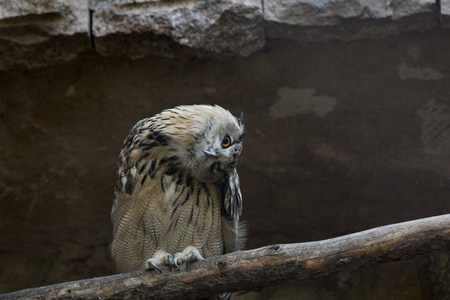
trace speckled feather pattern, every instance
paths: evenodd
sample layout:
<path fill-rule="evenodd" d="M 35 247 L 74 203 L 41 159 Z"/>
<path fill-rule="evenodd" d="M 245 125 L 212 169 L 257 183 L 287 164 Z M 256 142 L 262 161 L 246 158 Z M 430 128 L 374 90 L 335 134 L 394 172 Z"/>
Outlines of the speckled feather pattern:
<path fill-rule="evenodd" d="M 111 256 L 115 260 L 118 273 L 148 268 L 146 263 L 149 259 L 164 264 L 160 254 L 176 254 L 192 248 L 197 250 L 203 258 L 210 257 L 238 250 L 243 242 L 242 231 L 239 227 L 239 217 L 242 211 L 242 199 L 236 165 L 241 152 L 244 133 L 244 123 L 235 117 L 228 111 L 218 106 L 202 105 L 190 105 L 168 109 L 152 117 L 139 121 L 130 131 L 124 142 L 119 158 L 115 198 L 111 214 L 113 225 L 113 241 L 110 247 Z M 224 148 L 223 139 L 229 138 L 230 143 Z"/>

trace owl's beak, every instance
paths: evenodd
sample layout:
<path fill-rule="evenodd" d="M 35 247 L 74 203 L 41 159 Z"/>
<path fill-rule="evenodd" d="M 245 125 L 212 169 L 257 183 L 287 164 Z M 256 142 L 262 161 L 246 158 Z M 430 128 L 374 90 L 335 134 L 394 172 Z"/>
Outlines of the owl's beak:
<path fill-rule="evenodd" d="M 217 151 L 214 151 L 212 147 L 210 147 L 206 150 L 202 150 L 203 152 L 204 153 L 208 155 L 209 156 L 214 157 L 218 157 L 218 155 L 219 155 Z"/>

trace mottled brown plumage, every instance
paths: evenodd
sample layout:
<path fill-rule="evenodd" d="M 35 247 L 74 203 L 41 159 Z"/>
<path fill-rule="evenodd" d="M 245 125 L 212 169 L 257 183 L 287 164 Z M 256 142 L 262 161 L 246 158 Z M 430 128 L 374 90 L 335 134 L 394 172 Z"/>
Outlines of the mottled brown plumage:
<path fill-rule="evenodd" d="M 179 264 L 235 251 L 240 248 L 242 240 L 242 232 L 239 227 L 239 219 L 242 209 L 242 200 L 236 166 L 241 152 L 244 133 L 243 121 L 236 118 L 228 111 L 218 106 L 200 105 L 179 106 L 138 122 L 131 130 L 125 140 L 120 154 L 115 198 L 111 214 L 113 223 L 113 240 L 110 250 L 118 272 L 125 272 L 146 269 L 161 270 L 162 264 L 179 269 Z"/>

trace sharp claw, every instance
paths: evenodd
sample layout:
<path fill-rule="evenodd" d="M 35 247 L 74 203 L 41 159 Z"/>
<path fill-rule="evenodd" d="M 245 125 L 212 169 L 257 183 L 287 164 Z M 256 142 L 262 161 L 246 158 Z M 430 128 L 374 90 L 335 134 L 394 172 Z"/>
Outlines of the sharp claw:
<path fill-rule="evenodd" d="M 149 268 L 147 269 L 154 269 L 160 272 L 161 274 L 162 272 L 154 262 L 150 260 L 149 261 L 148 259 L 147 264 Z"/>
<path fill-rule="evenodd" d="M 197 249 L 195 249 L 195 248 L 191 250 L 187 256 L 186 261 L 186 268 L 187 270 L 191 261 L 202 260 L 203 258 L 202 256 Z"/>
<path fill-rule="evenodd" d="M 188 255 L 186 259 L 186 269 L 190 268 L 189 267 L 190 259 L 191 261 L 192 257 L 194 257 L 195 253 L 193 250 L 191 250 Z"/>
<path fill-rule="evenodd" d="M 174 261 L 172 255 L 168 254 L 166 257 L 167 261 L 168 259 L 169 265 L 169 271 L 172 271 L 172 267 L 174 266 Z"/>
<path fill-rule="evenodd" d="M 180 271 L 181 270 L 177 263 L 175 262 L 174 261 L 174 266 L 177 271 Z"/>
<path fill-rule="evenodd" d="M 174 266 L 177 271 L 180 271 L 181 270 L 178 264 L 178 260 L 182 258 L 177 254 L 175 254 L 174 259 Z"/>

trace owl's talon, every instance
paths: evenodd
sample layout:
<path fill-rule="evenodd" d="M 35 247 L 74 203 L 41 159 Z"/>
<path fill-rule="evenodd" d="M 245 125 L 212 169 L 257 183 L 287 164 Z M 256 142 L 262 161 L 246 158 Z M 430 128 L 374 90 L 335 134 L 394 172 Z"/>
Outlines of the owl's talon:
<path fill-rule="evenodd" d="M 170 266 L 169 267 L 169 271 L 171 272 L 172 270 L 173 264 L 174 266 L 173 256 L 171 254 L 167 254 L 165 257 L 166 265 Z"/>
<path fill-rule="evenodd" d="M 161 273 L 162 273 L 161 269 L 151 260 L 150 259 L 146 261 L 147 265 L 147 270 L 156 270 L 160 272 Z"/>
<path fill-rule="evenodd" d="M 174 255 L 174 266 L 177 271 L 181 271 L 181 270 L 179 266 L 183 261 L 183 260 L 180 254 L 178 253 Z"/>
<path fill-rule="evenodd" d="M 189 267 L 190 262 L 193 261 L 199 260 L 203 259 L 203 258 L 197 249 L 193 248 L 195 249 L 190 250 L 189 254 L 187 255 L 186 262 L 186 269 L 190 268 Z"/>

